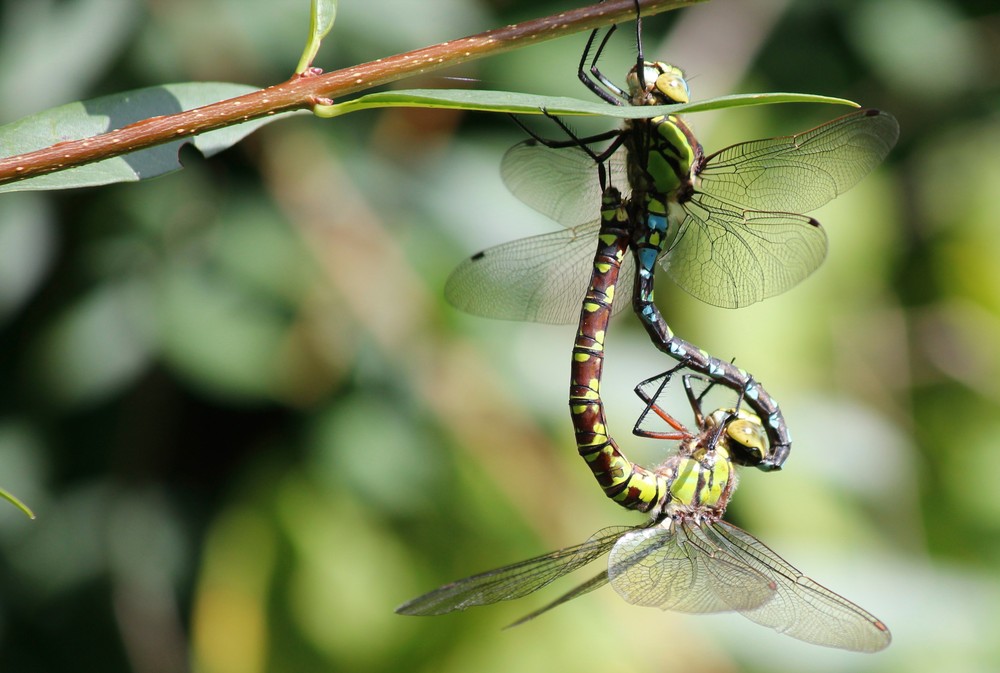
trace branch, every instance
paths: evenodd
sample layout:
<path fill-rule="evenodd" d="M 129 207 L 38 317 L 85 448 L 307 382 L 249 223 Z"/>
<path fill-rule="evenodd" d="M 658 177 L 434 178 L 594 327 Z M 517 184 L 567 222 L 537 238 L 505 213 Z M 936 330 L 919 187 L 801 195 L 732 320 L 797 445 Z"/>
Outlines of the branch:
<path fill-rule="evenodd" d="M 603 3 L 521 23 L 370 62 L 323 75 L 309 74 L 298 75 L 283 83 L 245 95 L 176 114 L 149 118 L 94 137 L 63 142 L 25 154 L 0 159 L 0 185 L 76 167 L 258 118 L 294 110 L 311 109 L 314 105 L 410 76 L 422 74 L 536 43 L 632 19 L 635 15 L 635 0 L 609 0 Z M 705 0 L 639 0 L 642 17 L 696 4 Z"/>

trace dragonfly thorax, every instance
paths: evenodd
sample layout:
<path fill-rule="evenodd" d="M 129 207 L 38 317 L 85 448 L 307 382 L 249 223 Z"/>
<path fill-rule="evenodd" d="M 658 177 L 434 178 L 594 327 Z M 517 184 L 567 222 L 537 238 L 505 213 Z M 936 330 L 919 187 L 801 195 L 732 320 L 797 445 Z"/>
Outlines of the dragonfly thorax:
<path fill-rule="evenodd" d="M 703 156 L 702 148 L 690 128 L 683 119 L 675 114 L 644 119 L 627 120 L 625 127 L 625 144 L 628 155 L 627 174 L 634 198 L 638 198 L 651 213 L 665 215 L 670 203 L 682 204 L 689 200 L 694 192 L 697 169 Z"/>
<path fill-rule="evenodd" d="M 714 446 L 708 446 L 704 439 L 707 435 L 703 433 L 683 442 L 677 454 L 673 455 L 655 471 L 667 479 L 669 491 L 653 512 L 654 518 L 669 516 L 703 514 L 707 516 L 721 517 L 736 485 L 736 474 L 727 449 L 721 441 Z"/>
<path fill-rule="evenodd" d="M 768 455 L 769 443 L 760 419 L 752 413 L 730 409 L 719 409 L 705 417 L 701 432 L 683 441 L 675 454 L 657 468 L 656 473 L 664 477 L 669 485 L 669 492 L 653 511 L 654 517 L 721 517 L 737 484 L 736 465 L 757 465 Z"/>

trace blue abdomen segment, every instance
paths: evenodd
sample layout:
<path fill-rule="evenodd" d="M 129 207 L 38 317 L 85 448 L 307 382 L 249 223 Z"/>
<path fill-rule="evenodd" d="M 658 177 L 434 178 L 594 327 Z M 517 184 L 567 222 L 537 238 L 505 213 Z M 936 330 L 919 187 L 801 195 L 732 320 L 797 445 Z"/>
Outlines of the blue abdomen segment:
<path fill-rule="evenodd" d="M 790 451 L 791 438 L 781 412 L 776 402 L 764 392 L 750 374 L 729 362 L 713 357 L 703 350 L 673 334 L 654 302 L 654 279 L 657 260 L 666 248 L 668 239 L 669 217 L 657 214 L 646 214 L 644 231 L 636 233 L 633 248 L 637 264 L 633 301 L 634 309 L 657 348 L 692 370 L 705 375 L 733 389 L 743 391 L 745 403 L 761 418 L 766 420 L 765 427 L 772 451 L 757 467 L 765 471 L 780 469 Z"/>

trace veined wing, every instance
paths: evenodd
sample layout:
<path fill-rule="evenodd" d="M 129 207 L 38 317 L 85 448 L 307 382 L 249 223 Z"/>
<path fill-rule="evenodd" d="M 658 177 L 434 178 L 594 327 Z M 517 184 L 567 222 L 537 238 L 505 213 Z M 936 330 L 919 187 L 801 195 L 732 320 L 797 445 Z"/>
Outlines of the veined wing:
<path fill-rule="evenodd" d="M 593 221 L 576 227 L 512 241 L 490 248 L 467 259 L 451 274 L 444 288 L 445 297 L 456 308 L 471 314 L 499 319 L 558 324 L 576 323 L 579 319 L 581 303 L 590 284 L 600 222 Z M 633 289 L 634 263 L 633 255 L 625 255 L 619 277 L 613 307 L 614 314 L 630 304 Z M 599 207 L 591 211 L 591 217 L 599 211 Z"/>
<path fill-rule="evenodd" d="M 520 625 L 535 618 L 540 615 L 573 599 L 590 592 L 607 584 L 609 580 L 607 569 L 603 571 L 589 580 L 575 587 L 550 603 L 520 618 L 506 627 L 509 628 Z"/>
<path fill-rule="evenodd" d="M 584 543 L 486 572 L 450 583 L 405 603 L 396 609 L 396 613 L 410 615 L 436 615 L 521 597 L 540 589 L 560 577 L 589 563 L 607 552 L 622 535 L 634 528 L 630 527 L 608 527 L 597 532 Z"/>
<path fill-rule="evenodd" d="M 727 308 L 742 307 L 781 293 L 803 280 L 821 264 L 826 254 L 827 242 L 825 233 L 817 221 L 807 216 L 790 213 L 740 210 L 707 194 L 697 193 L 683 207 L 686 215 L 670 248 L 659 260 L 675 282 L 692 295 L 709 304 Z"/>
<path fill-rule="evenodd" d="M 513 146 L 504 155 L 501 165 L 501 176 L 508 189 L 523 202 L 539 212 L 567 227 L 573 227 L 589 221 L 600 211 L 602 193 L 597 166 L 592 158 L 579 147 L 549 148 L 531 139 Z M 615 152 L 605 163 L 610 184 L 619 187 L 623 193 L 627 193 L 627 185 L 624 149 Z"/>
<path fill-rule="evenodd" d="M 757 140 L 735 144 L 706 157 L 698 173 L 697 189 L 711 195 L 740 209 L 797 213 L 808 212 L 824 204 L 850 188 L 882 162 L 898 138 L 898 123 L 889 113 L 864 108 L 796 135 Z"/>
<path fill-rule="evenodd" d="M 700 526 L 675 523 L 670 528 L 659 526 L 627 533 L 616 543 L 609 557 L 609 576 L 612 586 L 628 603 L 690 613 L 709 613 L 751 609 L 766 603 L 775 595 L 773 582 L 755 569 L 726 554 L 720 554 L 698 533 Z"/>
<path fill-rule="evenodd" d="M 860 652 L 874 652 L 882 650 L 891 643 L 891 634 L 883 623 L 867 611 L 805 576 L 752 535 L 733 525 L 721 521 L 705 529 L 717 547 L 742 559 L 755 570 L 771 579 L 777 588 L 774 598 L 754 608 L 738 610 L 747 618 L 785 634 L 810 643 Z"/>

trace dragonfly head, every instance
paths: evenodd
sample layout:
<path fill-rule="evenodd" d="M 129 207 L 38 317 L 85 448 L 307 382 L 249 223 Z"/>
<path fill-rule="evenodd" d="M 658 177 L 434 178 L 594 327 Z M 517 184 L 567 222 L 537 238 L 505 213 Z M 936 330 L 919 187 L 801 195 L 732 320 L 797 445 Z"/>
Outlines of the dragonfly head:
<path fill-rule="evenodd" d="M 639 75 L 638 66 L 633 67 L 627 76 L 626 80 L 632 103 L 638 105 L 659 105 L 685 103 L 690 102 L 690 91 L 682 70 L 672 65 L 661 62 L 647 62 L 643 63 L 642 79 Z"/>
<path fill-rule="evenodd" d="M 717 427 L 721 424 L 725 424 L 723 437 L 733 462 L 739 465 L 750 466 L 757 466 L 769 457 L 770 445 L 766 432 L 758 416 L 748 412 L 729 409 L 720 409 L 713 412 L 707 419 L 707 424 L 711 427 Z"/>

